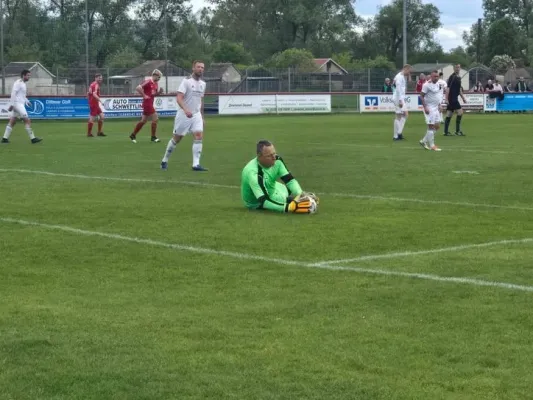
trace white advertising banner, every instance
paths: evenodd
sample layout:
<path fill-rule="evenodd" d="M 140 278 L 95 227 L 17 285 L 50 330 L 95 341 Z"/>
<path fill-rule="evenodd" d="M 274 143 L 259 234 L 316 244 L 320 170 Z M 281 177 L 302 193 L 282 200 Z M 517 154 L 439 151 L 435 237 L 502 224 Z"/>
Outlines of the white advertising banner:
<path fill-rule="evenodd" d="M 298 113 L 331 113 L 331 95 L 301 94 L 284 94 L 282 95 L 219 95 L 219 114 L 224 115 L 263 114 Z"/>
<path fill-rule="evenodd" d="M 103 106 L 102 110 L 107 117 L 127 117 L 140 116 L 142 111 L 142 103 L 143 99 L 140 97 L 115 97 L 111 98 L 103 98 Z M 178 108 L 175 96 L 157 96 L 154 100 L 154 107 L 160 116 L 168 116 L 175 115 Z"/>
<path fill-rule="evenodd" d="M 393 112 L 395 108 L 392 94 L 370 94 L 360 94 L 359 100 L 360 108 L 360 112 Z M 460 98 L 460 103 L 465 110 L 477 110 L 482 111 L 485 106 L 485 95 L 476 93 L 465 93 L 466 103 L 464 103 Z M 408 94 L 406 97 L 406 104 L 408 112 L 423 111 L 422 103 L 418 94 Z"/>
<path fill-rule="evenodd" d="M 276 101 L 276 95 L 219 95 L 219 114 L 226 115 L 258 114 L 275 113 Z"/>

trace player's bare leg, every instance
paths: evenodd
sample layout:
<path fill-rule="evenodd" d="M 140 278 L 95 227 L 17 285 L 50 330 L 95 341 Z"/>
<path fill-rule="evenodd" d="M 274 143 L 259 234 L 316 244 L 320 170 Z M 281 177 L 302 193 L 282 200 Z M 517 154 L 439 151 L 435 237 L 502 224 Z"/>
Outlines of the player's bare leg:
<path fill-rule="evenodd" d="M 97 136 L 101 137 L 105 137 L 106 136 L 103 131 L 104 118 L 104 114 L 102 113 L 101 112 L 98 116 L 98 120 L 97 125 L 98 123 L 98 129 Z"/>
<path fill-rule="evenodd" d="M 168 162 L 171 155 L 175 149 L 177 145 L 182 139 L 184 135 L 173 134 L 172 138 L 168 141 L 167 147 L 165 151 L 164 156 L 161 162 L 161 169 L 163 170 L 167 170 L 168 166 Z"/>
<path fill-rule="evenodd" d="M 158 139 L 156 134 L 157 132 L 158 119 L 159 119 L 157 112 L 151 115 L 151 142 L 160 142 L 160 140 Z"/>
<path fill-rule="evenodd" d="M 146 123 L 148 118 L 148 116 L 143 114 L 140 121 L 137 123 L 132 134 L 129 136 L 131 140 L 133 143 L 137 143 L 136 141 L 136 137 L 137 133 L 141 130 Z"/>
<path fill-rule="evenodd" d="M 193 132 L 193 143 L 192 147 L 193 163 L 192 169 L 195 171 L 207 171 L 208 169 L 201 166 L 200 161 L 202 151 L 203 147 L 203 132 Z"/>

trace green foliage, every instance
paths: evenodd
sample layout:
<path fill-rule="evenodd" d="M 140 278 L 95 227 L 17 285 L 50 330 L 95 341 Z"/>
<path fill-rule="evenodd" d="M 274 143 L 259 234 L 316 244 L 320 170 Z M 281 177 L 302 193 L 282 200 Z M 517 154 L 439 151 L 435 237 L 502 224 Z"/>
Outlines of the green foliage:
<path fill-rule="evenodd" d="M 298 69 L 300 71 L 306 71 L 311 72 L 317 69 L 317 68 L 313 60 L 314 59 L 313 55 L 310 51 L 303 49 L 294 49 L 290 48 L 280 53 L 275 54 L 269 61 L 269 66 L 276 68 L 286 68 L 290 67 Z"/>
<path fill-rule="evenodd" d="M 125 46 L 116 52 L 112 54 L 108 57 L 107 63 L 107 67 L 115 69 L 129 69 L 138 66 L 141 62 L 140 54 L 136 49 L 130 46 Z"/>
<path fill-rule="evenodd" d="M 391 4 L 381 7 L 376 15 L 367 25 L 363 38 L 359 43 L 359 50 L 363 49 L 366 57 L 372 58 L 382 55 L 394 62 L 401 63 L 401 58 L 403 41 L 402 30 L 403 0 L 394 0 Z M 431 4 L 425 4 L 420 0 L 412 0 L 408 2 L 407 13 L 407 39 L 408 57 L 420 51 L 433 43 L 433 35 L 440 26 L 440 12 L 437 7 Z M 354 51 L 354 54 L 361 54 L 361 51 Z"/>
<path fill-rule="evenodd" d="M 247 64 L 252 62 L 252 57 L 250 53 L 246 50 L 242 44 L 234 43 L 230 42 L 226 40 L 218 41 L 212 56 L 214 62 L 219 62 L 239 64 Z"/>
<path fill-rule="evenodd" d="M 493 57 L 490 63 L 490 67 L 495 73 L 504 74 L 509 70 L 516 68 L 514 60 L 507 54 L 497 55 Z"/>
<path fill-rule="evenodd" d="M 504 17 L 493 22 L 489 27 L 487 34 L 487 42 L 488 56 L 492 59 L 495 55 L 502 54 L 508 54 L 514 57 L 520 56 L 520 50 L 527 46 L 524 42 L 523 37 L 520 35 L 519 28 L 513 20 L 508 17 Z"/>
<path fill-rule="evenodd" d="M 395 70 L 395 64 L 387 59 L 387 58 L 383 56 L 379 56 L 373 59 L 367 59 L 355 60 L 350 64 L 351 68 L 355 70 L 372 68 L 370 69 L 378 69 Z"/>
<path fill-rule="evenodd" d="M 16 44 L 8 48 L 7 54 L 7 60 L 12 61 L 38 61 L 42 59 L 43 53 L 39 48 L 37 44 Z"/>
<path fill-rule="evenodd" d="M 463 32 L 463 41 L 465 44 L 465 52 L 475 61 L 484 64 L 489 64 L 491 57 L 489 51 L 487 38 L 490 25 L 485 19 L 480 24 L 476 22 L 471 26 L 469 30 Z"/>

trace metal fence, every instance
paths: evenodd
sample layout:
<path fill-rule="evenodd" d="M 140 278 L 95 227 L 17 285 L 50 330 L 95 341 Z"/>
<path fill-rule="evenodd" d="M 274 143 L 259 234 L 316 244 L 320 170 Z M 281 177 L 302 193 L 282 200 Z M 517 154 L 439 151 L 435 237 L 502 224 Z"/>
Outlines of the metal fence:
<path fill-rule="evenodd" d="M 249 93 L 274 92 L 278 93 L 299 92 L 330 92 L 334 93 L 353 92 L 382 92 L 386 78 L 393 79 L 397 71 L 378 69 L 366 69 L 354 71 L 338 72 L 306 72 L 291 68 L 283 69 L 275 69 L 263 68 L 247 69 L 229 74 L 222 73 L 220 77 L 210 75 L 208 66 L 204 78 L 207 84 L 207 93 Z M 32 95 L 48 95 L 61 96 L 86 95 L 88 89 L 86 81 L 86 68 L 74 68 L 66 69 L 58 68 L 49 70 L 44 66 L 43 70 L 38 73 L 32 73 L 32 78 L 28 83 L 28 92 Z M 125 70 L 107 68 L 101 69 L 92 68 L 90 72 L 91 77 L 98 73 L 103 74 L 103 82 L 101 86 L 101 95 L 135 95 L 137 85 L 144 80 L 146 76 L 124 76 Z M 168 93 L 175 93 L 184 76 L 164 76 L 159 85 Z M 484 82 L 494 76 L 489 71 L 477 69 L 469 71 L 471 87 L 478 81 Z M 13 83 L 20 76 L 17 74 L 4 74 L 5 86 L 4 95 L 9 95 Z M 408 90 L 414 92 L 416 81 L 414 75 L 409 84 Z"/>

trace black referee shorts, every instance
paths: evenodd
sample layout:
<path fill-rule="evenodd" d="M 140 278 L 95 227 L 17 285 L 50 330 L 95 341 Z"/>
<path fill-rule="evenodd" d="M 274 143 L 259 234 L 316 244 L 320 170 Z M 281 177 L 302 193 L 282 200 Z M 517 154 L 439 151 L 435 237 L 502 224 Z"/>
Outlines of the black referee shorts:
<path fill-rule="evenodd" d="M 449 102 L 447 106 L 447 111 L 456 111 L 461 109 L 462 108 L 460 103 L 459 103 L 458 99 L 457 99 Z"/>

